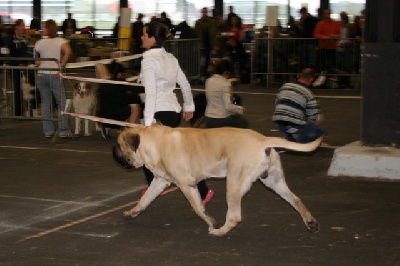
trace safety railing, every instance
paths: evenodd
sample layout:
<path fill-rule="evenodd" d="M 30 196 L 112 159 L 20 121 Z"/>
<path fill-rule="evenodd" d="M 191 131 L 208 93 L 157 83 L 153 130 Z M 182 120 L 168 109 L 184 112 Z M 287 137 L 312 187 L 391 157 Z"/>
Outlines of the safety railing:
<path fill-rule="evenodd" d="M 198 39 L 179 39 L 175 40 L 169 40 L 165 42 L 165 47 L 166 51 L 170 52 L 177 58 L 181 68 L 189 80 L 192 79 L 196 79 L 200 78 L 200 47 Z"/>
<path fill-rule="evenodd" d="M 265 84 L 269 84 L 275 82 L 280 82 L 292 79 L 299 71 L 305 67 L 309 67 L 314 68 L 317 74 L 325 75 L 332 84 L 328 84 L 333 88 L 344 85 L 356 85 L 360 78 L 360 43 L 355 39 L 333 39 L 327 40 L 323 43 L 316 39 L 296 38 L 258 38 L 253 41 L 251 52 L 251 68 L 252 82 L 255 83 L 261 82 Z"/>
<path fill-rule="evenodd" d="M 4 62 L 0 67 L 2 82 L 0 114 L 0 119 L 14 119 L 37 120 L 58 122 L 54 136 L 56 136 L 60 130 L 71 133 L 70 131 L 66 117 L 62 116 L 61 113 L 65 106 L 66 97 L 63 82 L 59 82 L 58 75 L 61 71 L 60 63 L 55 59 L 47 58 L 25 58 L 5 57 L 0 59 Z M 32 63 L 35 61 L 56 61 L 58 68 L 38 68 Z M 46 82 L 51 91 L 46 92 L 38 85 L 39 81 Z M 42 76 L 48 74 L 54 75 L 54 78 L 42 79 Z M 56 86 L 59 90 L 55 91 Z M 54 93 L 54 97 L 50 96 Z"/>

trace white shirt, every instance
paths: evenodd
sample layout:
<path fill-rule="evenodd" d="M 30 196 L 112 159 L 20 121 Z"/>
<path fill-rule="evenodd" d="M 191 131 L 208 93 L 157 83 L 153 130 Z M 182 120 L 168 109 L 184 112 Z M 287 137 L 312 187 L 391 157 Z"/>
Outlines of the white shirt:
<path fill-rule="evenodd" d="M 35 47 L 35 51 L 39 53 L 40 54 L 40 58 L 54 58 L 58 60 L 60 63 L 61 57 L 61 47 L 65 42 L 69 41 L 63 38 L 57 37 L 55 38 L 43 38 L 36 42 Z M 39 68 L 59 68 L 59 65 L 54 61 L 41 61 L 40 64 Z"/>
<path fill-rule="evenodd" d="M 195 109 L 190 85 L 185 75 L 180 67 L 177 59 L 171 54 L 166 52 L 164 48 L 154 48 L 147 51 L 143 55 L 143 59 L 141 65 L 140 81 L 145 86 L 145 99 L 144 122 L 146 126 L 150 126 L 153 122 L 155 113 L 159 111 L 173 111 L 179 113 L 182 109 L 174 92 L 173 92 L 176 88 L 176 84 L 179 84 L 182 92 L 184 102 L 183 107 L 183 112 L 193 112 Z"/>
<path fill-rule="evenodd" d="M 225 118 L 231 115 L 236 114 L 243 114 L 243 107 L 236 105 L 231 102 L 231 81 L 215 73 L 213 76 L 207 79 L 205 86 L 205 91 L 207 100 L 207 104 L 205 112 L 205 116 L 211 118 Z"/>

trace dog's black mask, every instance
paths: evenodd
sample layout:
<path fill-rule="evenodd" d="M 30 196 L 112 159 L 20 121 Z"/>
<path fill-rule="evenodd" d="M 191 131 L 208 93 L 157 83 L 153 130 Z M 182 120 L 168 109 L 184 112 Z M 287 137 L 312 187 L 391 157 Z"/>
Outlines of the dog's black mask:
<path fill-rule="evenodd" d="M 116 146 L 113 147 L 112 150 L 114 160 L 123 167 L 127 169 L 132 169 L 133 167 L 124 157 L 121 152 L 121 150 L 118 143 L 118 147 Z"/>

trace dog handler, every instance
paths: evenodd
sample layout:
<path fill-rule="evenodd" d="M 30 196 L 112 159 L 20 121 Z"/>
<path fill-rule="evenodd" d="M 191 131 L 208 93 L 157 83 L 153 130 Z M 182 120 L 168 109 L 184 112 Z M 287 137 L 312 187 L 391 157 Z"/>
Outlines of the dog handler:
<path fill-rule="evenodd" d="M 301 143 L 305 143 L 313 141 L 326 133 L 317 123 L 321 120 L 320 108 L 315 96 L 309 88 L 314 80 L 314 70 L 310 68 L 304 68 L 297 76 L 297 81 L 283 84 L 279 91 L 277 96 L 275 110 L 272 119 L 277 125 L 278 129 L 285 134 L 286 138 L 289 140 Z"/>
<path fill-rule="evenodd" d="M 143 55 L 143 59 L 141 65 L 140 80 L 145 88 L 145 97 L 144 122 L 146 126 L 151 126 L 157 120 L 166 126 L 173 127 L 178 127 L 181 121 L 182 116 L 187 121 L 192 118 L 195 108 L 189 82 L 180 67 L 177 59 L 171 54 L 166 52 L 163 46 L 166 39 L 168 28 L 163 24 L 155 21 L 144 25 L 142 39 L 142 47 L 147 50 Z M 213 197 L 214 192 L 208 189 L 205 182 L 202 181 L 197 184 L 204 205 Z M 176 88 L 176 84 L 179 84 L 183 97 L 184 102 L 182 115 L 182 108 L 174 92 Z M 153 173 L 144 166 L 145 175 L 149 186 L 154 177 Z"/>
<path fill-rule="evenodd" d="M 53 61 L 36 61 L 36 65 L 39 65 L 39 68 L 37 78 L 37 85 L 39 89 L 42 102 L 43 118 L 43 131 L 46 138 L 51 138 L 55 133 L 55 126 L 51 120 L 45 120 L 51 118 L 52 99 L 52 95 L 54 95 L 58 110 L 58 115 L 61 116 L 61 108 L 65 106 L 66 97 L 65 92 L 61 87 L 60 73 L 56 70 L 45 70 L 46 69 L 57 68 L 59 67 L 57 63 Z M 35 43 L 35 49 L 36 52 L 35 57 L 48 58 L 56 58 L 60 63 L 62 68 L 64 68 L 72 52 L 69 42 L 65 39 L 57 36 L 58 27 L 54 20 L 50 19 L 45 22 L 45 26 L 43 32 L 43 38 Z M 59 126 L 60 130 L 59 137 L 64 138 L 73 138 L 72 134 L 69 129 L 68 124 L 68 119 L 64 116 L 62 116 Z"/>

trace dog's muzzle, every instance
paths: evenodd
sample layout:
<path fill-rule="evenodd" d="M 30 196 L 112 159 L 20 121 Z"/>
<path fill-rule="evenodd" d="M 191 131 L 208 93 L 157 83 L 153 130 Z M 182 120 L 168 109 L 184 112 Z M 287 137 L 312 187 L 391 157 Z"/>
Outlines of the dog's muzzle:
<path fill-rule="evenodd" d="M 125 158 L 125 157 L 122 153 L 119 144 L 112 148 L 113 156 L 114 160 L 123 167 L 127 169 L 132 169 L 133 167 Z"/>

